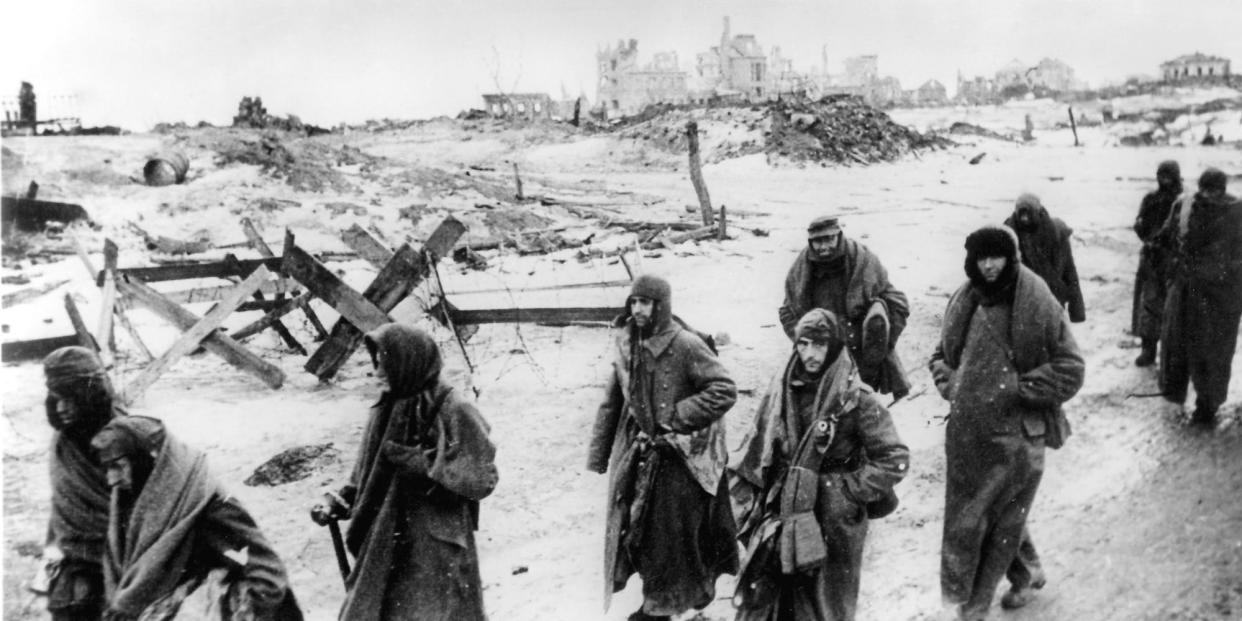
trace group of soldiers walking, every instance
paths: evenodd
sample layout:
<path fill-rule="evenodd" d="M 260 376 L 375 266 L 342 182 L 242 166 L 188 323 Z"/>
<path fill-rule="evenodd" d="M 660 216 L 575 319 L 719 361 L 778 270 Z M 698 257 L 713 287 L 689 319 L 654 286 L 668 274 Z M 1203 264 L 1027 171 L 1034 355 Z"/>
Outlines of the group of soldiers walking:
<path fill-rule="evenodd" d="M 671 283 L 651 274 L 635 278 L 616 326 L 611 371 L 588 443 L 587 470 L 610 474 L 606 504 L 604 606 L 636 573 L 642 581 L 642 604 L 629 621 L 659 621 L 710 604 L 720 574 L 737 574 L 737 619 L 749 621 L 851 620 L 855 617 L 868 521 L 889 515 L 899 504 L 894 488 L 910 470 L 909 454 L 877 392 L 903 398 L 911 388 L 895 348 L 911 309 L 874 252 L 846 236 L 838 216 L 812 220 L 806 245 L 788 272 L 779 318 L 792 347 L 763 394 L 737 458 L 730 464 L 722 418 L 734 405 L 738 389 L 716 355 L 714 342 L 673 314 Z M 1026 522 L 1042 477 L 1045 448 L 1059 448 L 1071 432 L 1062 407 L 1083 385 L 1085 365 L 1070 328 L 1086 316 L 1067 226 L 1030 194 L 1021 195 L 1005 225 L 986 225 L 965 238 L 964 281 L 951 297 L 928 369 L 949 410 L 945 446 L 947 472 L 940 577 L 946 617 L 971 621 L 986 619 L 1002 577 L 1011 584 L 1000 600 L 1004 608 L 1024 607 L 1047 580 Z M 156 419 L 126 414 L 115 402 L 104 369 L 92 351 L 70 346 L 45 359 L 48 422 L 56 429 L 51 456 L 53 499 L 47 551 L 54 568 L 48 603 L 55 621 L 198 618 L 301 620 L 284 566 L 249 514 L 206 469 L 203 454 L 178 440 Z M 388 323 L 363 339 L 385 390 L 371 411 L 348 483 L 311 509 L 320 525 L 349 520 L 343 545 L 353 557 L 341 620 L 481 619 L 485 617 L 475 538 L 480 504 L 497 486 L 496 449 L 481 413 L 443 380 L 441 352 L 429 334 L 411 326 Z M 1163 395 L 1180 403 L 1192 381 L 1199 398 L 1194 420 L 1209 419 L 1224 400 L 1242 305 L 1242 207 L 1224 192 L 1224 174 L 1205 171 L 1195 196 L 1182 195 L 1175 162 L 1159 168 L 1160 189 L 1145 198 L 1135 229 L 1144 240 L 1134 327 L 1144 340 L 1139 365 L 1153 364 L 1160 339 Z"/>
<path fill-rule="evenodd" d="M 1220 406 L 1225 403 L 1242 310 L 1242 205 L 1227 192 L 1227 177 L 1220 169 L 1209 168 L 1201 174 L 1195 194 L 1183 192 L 1179 163 L 1170 160 L 1161 163 L 1157 170 L 1158 189 L 1144 196 L 1134 227 L 1143 245 L 1136 282 L 1132 330 L 1141 338 L 1142 352 L 1135 362 L 1139 366 L 1150 366 L 1158 361 L 1161 395 L 1179 407 L 1185 403 L 1189 386 L 1193 383 L 1197 400 L 1189 421 L 1198 425 L 1214 426 Z"/>

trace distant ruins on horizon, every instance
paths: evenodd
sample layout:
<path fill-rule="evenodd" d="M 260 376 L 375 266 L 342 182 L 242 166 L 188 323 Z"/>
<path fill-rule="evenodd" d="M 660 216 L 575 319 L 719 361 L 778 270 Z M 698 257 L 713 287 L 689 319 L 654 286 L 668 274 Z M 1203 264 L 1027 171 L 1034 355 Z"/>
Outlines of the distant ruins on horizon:
<path fill-rule="evenodd" d="M 651 104 L 705 104 L 711 101 L 769 101 L 783 95 L 801 95 L 815 98 L 831 94 L 853 94 L 878 107 L 945 105 L 949 103 L 978 104 L 996 103 L 1033 93 L 1037 96 L 1085 90 L 1087 85 L 1077 79 L 1073 68 L 1059 59 L 1045 58 L 1033 65 L 1014 59 L 997 70 L 993 76 L 965 77 L 958 73 L 956 92 L 951 98 L 945 85 L 931 78 L 916 88 L 904 89 L 896 77 L 880 75 L 878 55 L 860 55 L 843 59 L 844 73 L 830 73 L 827 46 L 822 47 L 820 64 L 803 73 L 794 71 L 792 60 L 783 56 L 780 47 L 773 45 L 767 54 L 753 34 L 732 34 L 729 17 L 723 17 L 723 30 L 718 44 L 695 56 L 693 68 L 683 70 L 676 52 L 655 52 L 650 62 L 640 65 L 637 39 L 622 40 L 597 52 L 598 79 L 596 109 L 604 109 L 609 117 L 635 114 Z M 1126 83 L 1156 82 L 1175 83 L 1231 80 L 1230 60 L 1197 52 L 1161 63 L 1159 78 L 1130 77 Z"/>

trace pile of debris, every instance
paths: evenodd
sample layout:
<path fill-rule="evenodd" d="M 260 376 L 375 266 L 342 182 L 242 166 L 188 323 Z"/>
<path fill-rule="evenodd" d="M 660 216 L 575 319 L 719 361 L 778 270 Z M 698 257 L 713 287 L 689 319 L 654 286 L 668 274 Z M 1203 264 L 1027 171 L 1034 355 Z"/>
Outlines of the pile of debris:
<path fill-rule="evenodd" d="M 308 136 L 330 133 L 330 130 L 320 127 L 303 123 L 295 114 L 284 118 L 279 117 L 268 114 L 266 109 L 263 105 L 261 97 L 254 97 L 244 96 L 241 100 L 238 107 L 238 114 L 233 117 L 233 126 L 238 127 L 258 129 L 272 129 L 293 132 L 304 133 Z"/>
<path fill-rule="evenodd" d="M 780 101 L 756 105 L 744 104 L 706 108 L 692 108 L 684 106 L 650 106 L 638 117 L 616 124 L 616 135 L 624 139 L 640 140 L 669 153 L 685 153 L 689 145 L 684 129 L 687 121 L 695 120 L 700 127 L 703 162 L 712 163 L 759 153 L 767 154 L 769 161 L 813 162 L 863 164 L 894 160 L 914 150 L 947 147 L 953 143 L 935 134 L 925 135 L 894 122 L 887 114 L 869 105 L 857 96 L 837 95 L 814 101 Z"/>
<path fill-rule="evenodd" d="M 264 173 L 283 179 L 297 191 L 322 192 L 329 189 L 338 193 L 352 193 L 357 187 L 336 167 L 357 165 L 364 176 L 374 172 L 382 164 L 382 159 L 367 154 L 356 148 L 346 146 L 335 147 L 317 142 L 298 139 L 287 141 L 275 132 L 265 132 L 259 136 L 228 134 L 216 139 L 216 134 L 204 134 L 197 137 L 202 146 L 218 152 L 217 165 L 240 163 L 260 166 Z"/>
<path fill-rule="evenodd" d="M 893 121 L 886 113 L 867 104 L 860 97 L 849 95 L 827 96 L 817 102 L 776 102 L 770 106 L 771 125 L 764 150 L 771 156 L 797 161 L 831 162 L 849 164 L 866 164 L 891 161 L 915 150 L 942 148 L 952 145 L 950 141 L 934 134 L 925 135 Z"/>

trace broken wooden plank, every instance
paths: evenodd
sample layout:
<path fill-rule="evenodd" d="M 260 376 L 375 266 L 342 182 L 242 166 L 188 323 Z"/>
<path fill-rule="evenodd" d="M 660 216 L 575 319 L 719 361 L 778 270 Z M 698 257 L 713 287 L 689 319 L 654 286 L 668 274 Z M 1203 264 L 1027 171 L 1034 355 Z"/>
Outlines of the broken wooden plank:
<path fill-rule="evenodd" d="M 444 295 L 460 296 L 464 295 L 498 293 L 519 293 L 539 291 L 547 291 L 620 287 L 629 287 L 632 283 L 632 278 L 608 281 L 564 284 L 510 288 L 506 287 L 502 288 L 479 289 L 444 292 Z"/>
<path fill-rule="evenodd" d="M 271 275 L 265 267 L 259 267 L 214 308 L 181 335 L 167 351 L 156 360 L 142 370 L 136 378 L 126 386 L 123 399 L 130 404 L 143 394 L 148 387 L 152 384 L 179 359 L 197 348 L 203 339 L 217 330 L 228 316 L 233 313 L 242 300 L 256 292 L 259 285 Z"/>
<path fill-rule="evenodd" d="M 306 292 L 294 298 L 285 301 L 277 308 L 271 311 L 263 317 L 241 328 L 235 332 L 231 333 L 232 338 L 239 340 L 246 338 L 264 330 L 285 315 L 301 307 L 314 297 L 314 293 Z"/>
<path fill-rule="evenodd" d="M 546 308 L 467 309 L 459 309 L 449 313 L 454 325 L 472 325 L 492 323 L 542 323 L 557 324 L 580 323 L 611 323 L 625 309 L 617 307 L 554 307 Z"/>
<path fill-rule="evenodd" d="M 466 231 L 465 225 L 454 217 L 450 216 L 442 221 L 423 244 L 422 250 L 431 254 L 438 259 L 448 257 L 452 251 L 457 242 Z"/>
<path fill-rule="evenodd" d="M 97 352 L 99 348 L 94 338 L 87 330 L 85 324 L 74 300 L 72 294 L 66 293 L 64 299 L 65 308 L 78 339 L 78 345 Z"/>
<path fill-rule="evenodd" d="M 0 198 L 0 232 L 7 236 L 12 228 L 21 231 L 39 232 L 45 229 L 49 220 L 66 224 L 81 220 L 90 221 L 89 216 L 82 206 L 75 204 L 18 197 L 5 196 Z"/>
<path fill-rule="evenodd" d="M 381 267 L 388 262 L 393 252 L 373 235 L 357 224 L 341 232 L 341 240 L 362 258 L 373 265 Z"/>
<path fill-rule="evenodd" d="M 17 291 L 4 294 L 2 298 L 2 305 L 7 308 L 42 296 L 68 283 L 70 280 L 56 280 L 37 287 L 32 287 L 21 289 Z"/>
<path fill-rule="evenodd" d="M 304 347 L 297 340 L 283 323 L 278 320 L 273 323 L 273 328 L 288 347 L 303 355 L 308 353 Z M 267 312 L 279 306 L 283 299 L 283 294 L 278 294 L 281 299 L 271 302 L 257 289 L 250 294 L 254 297 L 254 302 L 249 303 Z M 237 270 L 236 275 L 245 276 L 235 255 L 227 254 L 224 261 L 234 266 Z M 265 267 L 260 269 L 266 273 Z"/>
<path fill-rule="evenodd" d="M 272 388 L 280 388 L 286 376 L 280 368 L 263 360 L 243 347 L 232 338 L 219 331 L 214 331 L 201 341 L 202 346 L 231 365 L 255 376 Z M 148 285 L 140 280 L 120 275 L 117 280 L 118 291 L 127 298 L 142 305 L 182 330 L 188 330 L 201 320 L 198 316 L 170 301 Z"/>
<path fill-rule="evenodd" d="M 284 272 L 296 280 L 339 312 L 345 320 L 364 330 L 369 330 L 391 321 L 384 310 L 378 309 L 373 302 L 344 283 L 337 275 L 296 245 L 291 244 L 286 246 L 283 260 Z"/>
<path fill-rule="evenodd" d="M 235 274 L 235 268 L 224 261 L 166 265 L 151 267 L 123 268 L 117 270 L 118 276 L 122 275 L 148 283 L 155 282 L 201 278 L 224 278 Z M 238 262 L 247 274 L 262 266 L 266 267 L 270 272 L 281 269 L 282 260 L 281 256 L 256 259 L 239 259 Z M 103 274 L 101 271 L 96 277 L 97 285 L 102 285 Z"/>
<path fill-rule="evenodd" d="M 142 338 L 123 311 L 124 301 L 123 295 L 114 305 L 116 318 L 145 356 L 149 360 L 154 358 Z M 70 238 L 76 254 L 82 262 L 89 276 L 94 278 L 97 272 L 85 248 L 76 235 L 70 234 Z"/>
<path fill-rule="evenodd" d="M 365 333 L 390 321 L 386 313 L 402 301 L 426 273 L 423 257 L 406 243 L 394 255 L 363 294 L 363 300 L 374 304 L 373 308 L 383 311 L 383 319 L 377 322 L 359 322 L 340 320 L 333 326 L 329 336 L 308 361 L 305 368 L 323 380 L 332 378 L 339 369 L 360 344 Z"/>
<path fill-rule="evenodd" d="M 235 285 L 214 285 L 216 286 L 197 287 L 166 292 L 162 292 L 169 300 L 182 304 L 193 304 L 213 302 L 217 302 L 227 295 L 229 291 L 233 289 Z M 260 284 L 258 291 L 265 294 L 272 295 L 278 293 L 280 285 L 273 280 Z M 292 293 L 300 293 L 296 290 Z"/>
<path fill-rule="evenodd" d="M 0 362 L 15 362 L 29 360 L 41 359 L 57 349 L 64 347 L 80 345 L 78 334 L 67 335 L 20 341 L 8 341 L 0 344 Z"/>
<path fill-rule="evenodd" d="M 718 227 L 714 225 L 702 227 L 689 232 L 677 233 L 670 235 L 662 236 L 640 245 L 642 249 L 654 249 L 671 247 L 673 245 L 683 243 L 689 241 L 695 241 L 709 238 L 717 235 Z"/>

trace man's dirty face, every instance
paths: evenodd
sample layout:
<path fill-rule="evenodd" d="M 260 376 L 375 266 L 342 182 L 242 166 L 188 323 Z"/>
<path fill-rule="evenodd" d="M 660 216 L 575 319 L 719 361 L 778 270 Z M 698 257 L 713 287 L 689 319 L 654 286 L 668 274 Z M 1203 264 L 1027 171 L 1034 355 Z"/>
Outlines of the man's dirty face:
<path fill-rule="evenodd" d="M 826 259 L 831 258 L 836 255 L 840 245 L 841 233 L 838 229 L 837 231 L 818 236 L 809 240 L 810 246 L 818 259 Z"/>
<path fill-rule="evenodd" d="M 85 416 L 85 412 L 77 403 L 61 394 L 49 390 L 49 398 L 54 400 L 54 413 L 59 422 L 62 429 L 73 427 L 82 422 Z"/>
<path fill-rule="evenodd" d="M 1157 177 L 1157 181 L 1160 188 L 1172 188 L 1177 184 L 1178 180 L 1174 175 L 1161 173 Z"/>
<path fill-rule="evenodd" d="M 642 329 L 650 325 L 653 319 L 655 301 L 649 298 L 638 296 L 630 297 L 630 312 L 636 325 Z"/>
<path fill-rule="evenodd" d="M 119 457 L 105 464 L 107 485 L 111 488 L 115 488 L 127 491 L 131 491 L 134 483 L 132 463 L 128 457 Z"/>
<path fill-rule="evenodd" d="M 1019 228 L 1030 228 L 1034 226 L 1035 220 L 1034 208 L 1028 205 L 1023 205 L 1017 208 L 1015 219 Z"/>
<path fill-rule="evenodd" d="M 829 342 L 826 340 L 804 338 L 799 338 L 795 345 L 796 351 L 805 370 L 809 373 L 813 374 L 817 373 L 823 369 L 825 364 L 829 348 Z"/>
<path fill-rule="evenodd" d="M 977 260 L 977 266 L 982 276 L 989 283 L 995 283 L 1005 268 L 1007 263 L 1007 257 L 996 257 L 983 257 Z"/>

